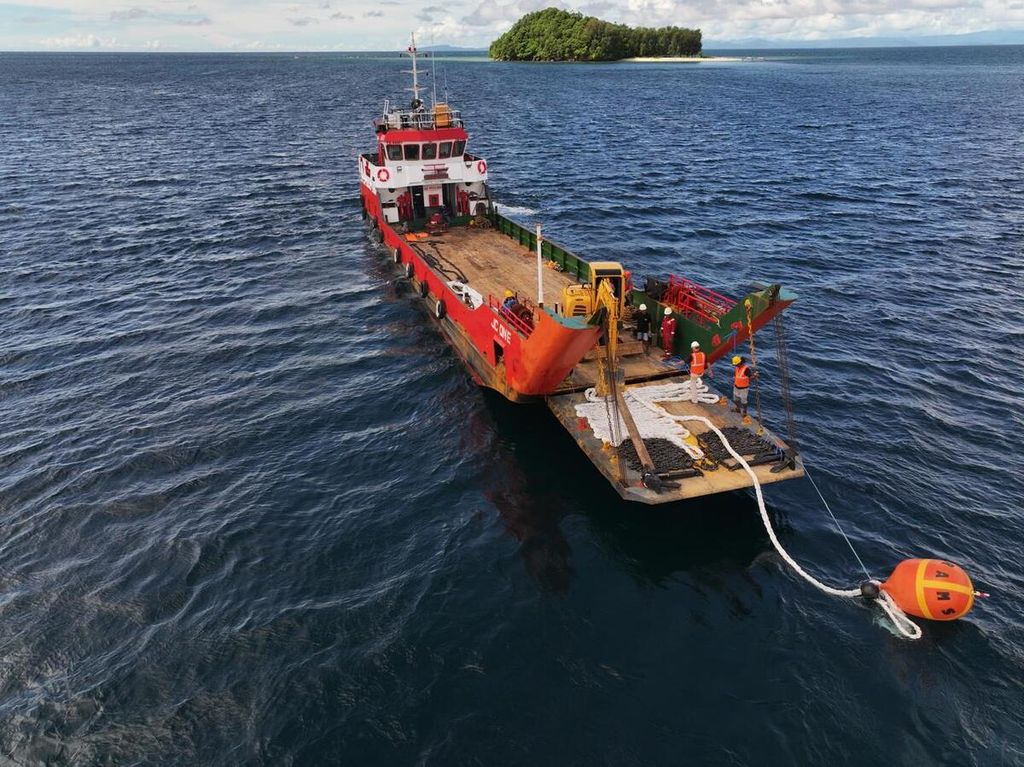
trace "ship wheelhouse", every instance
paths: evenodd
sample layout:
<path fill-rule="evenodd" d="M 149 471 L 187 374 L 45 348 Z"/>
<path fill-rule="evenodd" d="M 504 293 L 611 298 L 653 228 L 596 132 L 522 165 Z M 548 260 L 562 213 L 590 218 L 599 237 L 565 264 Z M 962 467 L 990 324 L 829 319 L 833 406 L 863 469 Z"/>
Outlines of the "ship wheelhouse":
<path fill-rule="evenodd" d="M 446 224 L 466 224 L 472 217 L 488 211 L 487 164 L 484 159 L 467 152 L 468 135 L 459 112 L 445 103 L 424 104 L 420 99 L 416 65 L 416 52 L 414 47 L 409 50 L 413 63 L 413 98 L 408 107 L 398 108 L 386 101 L 382 116 L 373 122 L 378 142 L 376 151 L 360 155 L 360 175 L 362 182 L 378 199 L 383 217 L 387 222 L 412 231 L 421 229 L 440 216 Z"/>

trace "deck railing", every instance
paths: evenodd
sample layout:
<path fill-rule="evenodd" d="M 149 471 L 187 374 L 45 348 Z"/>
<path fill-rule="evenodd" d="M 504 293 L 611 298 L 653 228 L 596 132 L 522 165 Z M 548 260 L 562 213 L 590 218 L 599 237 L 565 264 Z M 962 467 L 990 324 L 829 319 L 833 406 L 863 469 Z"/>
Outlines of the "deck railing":
<path fill-rule="evenodd" d="M 528 339 L 534 328 L 534 307 L 528 299 L 517 300 L 521 311 L 517 314 L 505 307 L 502 301 L 489 293 L 488 298 L 488 305 L 495 311 L 519 333 Z"/>
<path fill-rule="evenodd" d="M 409 109 L 390 109 L 386 108 L 385 113 L 378 119 L 374 120 L 375 127 L 379 129 L 408 129 L 427 130 L 439 128 L 465 127 L 459 110 L 447 110 L 434 113 L 428 109 L 421 111 Z"/>
<path fill-rule="evenodd" d="M 718 324 L 720 317 L 729 312 L 737 302 L 687 279 L 671 275 L 667 289 L 661 300 L 679 313 L 702 324 Z"/>

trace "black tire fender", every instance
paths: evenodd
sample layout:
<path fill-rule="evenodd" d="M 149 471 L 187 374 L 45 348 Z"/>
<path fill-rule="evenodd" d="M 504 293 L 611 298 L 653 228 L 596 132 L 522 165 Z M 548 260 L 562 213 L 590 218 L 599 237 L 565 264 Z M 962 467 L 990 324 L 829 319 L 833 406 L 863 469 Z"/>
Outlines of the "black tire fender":
<path fill-rule="evenodd" d="M 414 275 L 414 268 L 412 263 L 407 263 L 405 267 L 405 275 L 407 279 L 412 279 Z"/>
<path fill-rule="evenodd" d="M 383 243 L 384 239 L 384 234 L 382 230 L 376 227 L 374 234 L 375 240 L 379 243 Z"/>
<path fill-rule="evenodd" d="M 401 248 L 396 247 L 393 252 L 393 259 L 394 263 L 401 263 Z"/>
<path fill-rule="evenodd" d="M 444 319 L 446 315 L 446 308 L 443 300 L 438 300 L 435 306 L 434 314 L 437 319 L 440 320 Z"/>
<path fill-rule="evenodd" d="M 425 279 L 420 281 L 419 286 L 419 292 L 421 297 L 425 299 L 429 294 L 429 285 Z"/>

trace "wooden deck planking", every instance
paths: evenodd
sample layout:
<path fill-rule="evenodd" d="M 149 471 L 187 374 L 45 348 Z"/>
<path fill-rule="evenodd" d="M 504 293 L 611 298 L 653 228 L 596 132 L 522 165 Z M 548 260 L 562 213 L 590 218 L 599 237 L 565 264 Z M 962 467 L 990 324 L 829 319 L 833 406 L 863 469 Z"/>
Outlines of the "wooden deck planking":
<path fill-rule="evenodd" d="M 548 397 L 548 406 L 601 473 L 608 479 L 619 494 L 625 499 L 650 504 L 660 504 L 752 487 L 751 479 L 742 468 L 731 470 L 722 466 L 701 476 L 672 480 L 679 483 L 679 488 L 656 493 L 643 486 L 638 472 L 627 468 L 627 486 L 623 487 L 618 481 L 616 468 L 602 442 L 595 437 L 589 425 L 576 416 L 575 405 L 585 401 L 585 395 L 580 391 Z M 754 418 L 750 424 L 744 425 L 738 414 L 732 413 L 727 405 L 680 402 L 666 402 L 661 405 L 672 414 L 705 416 L 719 429 L 737 425 L 756 432 L 759 424 Z M 760 483 L 764 485 L 799 477 L 804 475 L 802 462 L 798 457 L 795 468 L 776 473 L 771 473 L 771 465 L 756 466 L 752 468 Z M 682 425 L 695 435 L 708 430 L 704 424 L 694 421 L 685 421 Z M 629 385 L 630 389 L 648 385 L 665 384 L 663 379 Z M 767 429 L 764 436 L 780 444 L 785 443 Z"/>
<path fill-rule="evenodd" d="M 681 371 L 680 367 L 666 364 L 661 361 L 661 349 L 652 346 L 652 350 L 647 354 L 640 353 L 619 356 L 618 364 L 623 373 L 627 384 L 679 376 L 688 380 L 688 374 Z M 591 353 L 576 366 L 556 394 L 594 386 L 598 380 L 599 369 L 596 357 L 601 355 Z M 630 340 L 630 344 L 636 343 Z"/>
<path fill-rule="evenodd" d="M 414 247 L 429 255 L 440 258 L 443 266 L 448 264 L 458 267 L 466 277 L 469 285 L 486 297 L 490 293 L 500 300 L 506 289 L 513 290 L 517 295 L 535 301 L 537 296 L 536 267 L 536 254 L 495 229 L 476 229 L 465 227 L 454 227 L 449 232 L 413 243 Z M 563 288 L 575 283 L 575 279 L 569 275 L 544 266 L 543 277 L 546 303 L 550 305 L 560 302 Z"/>

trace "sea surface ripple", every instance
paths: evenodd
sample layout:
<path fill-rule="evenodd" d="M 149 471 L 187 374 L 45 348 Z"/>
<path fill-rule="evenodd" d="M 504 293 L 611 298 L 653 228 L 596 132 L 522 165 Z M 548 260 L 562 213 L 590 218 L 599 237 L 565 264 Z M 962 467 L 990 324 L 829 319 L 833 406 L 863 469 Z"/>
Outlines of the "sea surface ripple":
<path fill-rule="evenodd" d="M 623 259 L 639 274 L 680 273 L 737 296 L 753 281 L 780 281 L 800 296 L 785 322 L 801 442 L 809 468 L 874 577 L 911 555 L 957 560 L 992 597 L 956 624 L 928 624 L 917 644 L 894 638 L 870 608 L 825 597 L 792 576 L 774 554 L 747 492 L 653 510 L 622 504 L 542 408 L 514 407 L 475 387 L 360 225 L 355 155 L 374 146 L 369 120 L 406 85 L 398 57 L 327 55 L 0 55 L 0 760 L 18 764 L 449 764 L 1024 765 L 1024 574 L 1021 360 L 1024 355 L 1024 47 L 793 53 L 731 65 L 509 65 L 456 57 L 438 61 L 436 79 L 466 113 L 474 151 L 488 158 L 494 192 L 507 211 L 588 258 Z M 864 576 L 806 481 L 766 490 L 783 541 L 810 570 L 839 585 Z M 771 332 L 762 341 L 766 418 L 782 427 Z"/>

